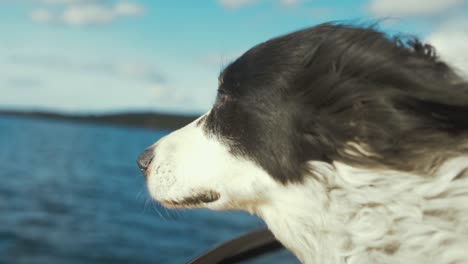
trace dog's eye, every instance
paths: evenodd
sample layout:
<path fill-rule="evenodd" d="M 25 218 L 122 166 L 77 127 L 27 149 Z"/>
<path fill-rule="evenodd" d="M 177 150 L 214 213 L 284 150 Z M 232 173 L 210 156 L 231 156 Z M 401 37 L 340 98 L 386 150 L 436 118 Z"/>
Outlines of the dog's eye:
<path fill-rule="evenodd" d="M 216 102 L 216 104 L 223 104 L 231 100 L 232 99 L 231 95 L 230 95 L 225 91 L 221 89 L 219 89 L 218 92 Z"/>

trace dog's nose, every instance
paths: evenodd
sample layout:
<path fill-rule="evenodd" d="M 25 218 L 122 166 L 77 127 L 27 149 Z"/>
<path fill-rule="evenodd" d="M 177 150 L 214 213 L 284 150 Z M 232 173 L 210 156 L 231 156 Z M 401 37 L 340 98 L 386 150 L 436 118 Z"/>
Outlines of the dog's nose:
<path fill-rule="evenodd" d="M 137 161 L 138 166 L 144 174 L 145 174 L 148 167 L 151 162 L 154 158 L 154 147 L 153 149 L 152 147 L 147 149 L 138 156 Z"/>

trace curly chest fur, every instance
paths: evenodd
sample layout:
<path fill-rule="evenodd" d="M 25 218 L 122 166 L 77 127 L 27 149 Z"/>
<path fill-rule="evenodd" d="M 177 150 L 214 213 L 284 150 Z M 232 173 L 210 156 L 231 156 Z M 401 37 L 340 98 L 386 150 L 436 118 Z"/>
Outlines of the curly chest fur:
<path fill-rule="evenodd" d="M 468 263 L 468 156 L 448 161 L 432 176 L 423 176 L 393 171 L 373 171 L 358 169 L 337 163 L 332 166 L 320 162 L 313 165 L 322 177 L 317 177 L 301 185 L 289 186 L 275 194 L 270 203 L 260 208 L 257 213 L 263 218 L 278 239 L 304 263 L 432 263 L 443 264 Z"/>

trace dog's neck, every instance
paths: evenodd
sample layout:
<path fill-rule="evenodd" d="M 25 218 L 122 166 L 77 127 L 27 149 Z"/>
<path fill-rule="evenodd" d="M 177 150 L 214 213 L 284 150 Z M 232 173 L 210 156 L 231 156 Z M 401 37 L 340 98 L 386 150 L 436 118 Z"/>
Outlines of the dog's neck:
<path fill-rule="evenodd" d="M 329 252 L 335 248 L 334 244 L 339 242 L 335 240 L 337 230 L 330 230 L 334 226 L 341 226 L 331 223 L 338 221 L 334 217 L 330 217 L 328 213 L 329 200 L 323 185 L 315 179 L 310 179 L 309 181 L 299 184 L 291 184 L 286 187 L 274 191 L 274 197 L 271 197 L 270 202 L 258 207 L 255 213 L 264 220 L 277 239 L 300 259 L 302 263 L 319 263 L 323 264 L 332 263 L 340 263 L 338 257 L 335 259 L 329 257 L 331 256 L 338 256 L 337 252 Z"/>
<path fill-rule="evenodd" d="M 255 213 L 263 219 L 278 240 L 298 257 L 304 264 L 315 263 L 345 263 L 346 260 L 357 263 L 404 263 L 405 254 L 399 255 L 394 253 L 412 250 L 420 250 L 415 254 L 418 263 L 443 263 L 438 259 L 431 259 L 429 253 L 418 241 L 429 241 L 434 244 L 434 248 L 447 248 L 447 256 L 457 251 L 457 247 L 435 239 L 439 236 L 431 235 L 433 231 L 465 221 L 468 210 L 463 202 L 453 199 L 468 190 L 468 155 L 445 161 L 432 175 L 423 176 L 397 171 L 378 171 L 355 168 L 342 164 L 314 164 L 314 170 L 320 170 L 302 183 L 280 186 L 271 191 L 267 200 L 256 208 Z M 438 209 L 437 214 L 425 208 L 439 208 L 443 201 L 451 206 L 447 208 Z M 432 219 L 430 224 L 420 225 L 421 215 L 426 215 L 427 219 Z M 415 229 L 426 231 L 418 233 L 410 233 L 413 239 L 407 239 L 408 231 Z M 453 236 L 454 241 L 460 238 Z M 464 246 L 460 241 L 460 249 Z"/>

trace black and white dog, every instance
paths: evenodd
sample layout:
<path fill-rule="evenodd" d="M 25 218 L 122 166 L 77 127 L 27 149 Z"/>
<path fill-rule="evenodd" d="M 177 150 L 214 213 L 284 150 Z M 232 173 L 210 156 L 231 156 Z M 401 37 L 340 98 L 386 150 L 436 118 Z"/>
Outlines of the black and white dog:
<path fill-rule="evenodd" d="M 269 40 L 252 48 L 224 69 L 220 75 L 217 99 L 210 111 L 189 125 L 161 139 L 141 155 L 138 163 L 146 176 L 149 193 L 164 206 L 172 208 L 208 208 L 216 210 L 237 209 L 245 210 L 262 218 L 277 238 L 304 263 L 324 264 L 331 263 L 421 263 L 445 264 L 468 263 L 468 82 L 437 57 L 433 48 L 413 38 L 391 38 L 373 29 L 327 23 Z"/>

